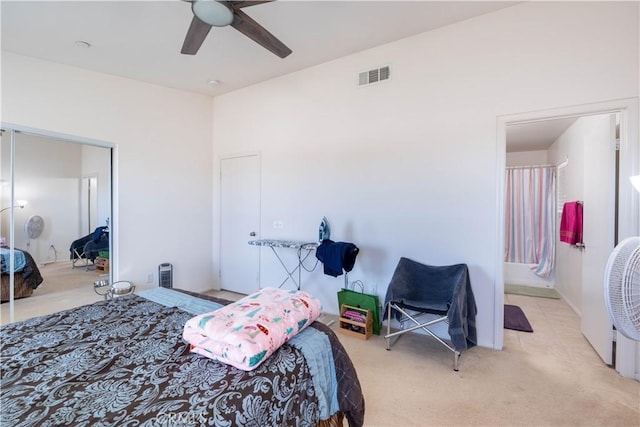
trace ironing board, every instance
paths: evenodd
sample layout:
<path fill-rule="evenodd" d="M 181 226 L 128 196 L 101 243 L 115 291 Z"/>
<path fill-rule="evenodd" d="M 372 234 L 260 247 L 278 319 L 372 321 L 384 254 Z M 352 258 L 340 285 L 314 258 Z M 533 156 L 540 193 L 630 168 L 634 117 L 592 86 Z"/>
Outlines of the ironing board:
<path fill-rule="evenodd" d="M 285 240 L 262 239 L 260 240 L 252 240 L 247 243 L 251 245 L 269 247 L 277 258 L 287 275 L 278 287 L 281 288 L 287 281 L 291 280 L 299 291 L 300 290 L 301 284 L 301 272 L 303 263 L 311 253 L 313 251 L 317 248 L 318 244 L 314 242 L 309 242 Z M 282 248 L 287 249 L 295 249 L 297 253 L 297 264 L 292 268 L 287 266 L 277 251 Z M 298 275 L 297 280 L 294 276 L 297 270 Z M 303 256 L 303 251 L 305 252 Z"/>

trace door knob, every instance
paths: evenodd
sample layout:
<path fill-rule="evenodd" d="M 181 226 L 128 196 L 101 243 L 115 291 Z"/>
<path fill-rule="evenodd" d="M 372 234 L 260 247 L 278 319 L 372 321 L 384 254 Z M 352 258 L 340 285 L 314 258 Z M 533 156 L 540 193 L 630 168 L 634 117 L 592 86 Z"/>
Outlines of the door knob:
<path fill-rule="evenodd" d="M 255 232 L 251 232 L 248 234 L 252 237 L 256 236 L 256 233 Z"/>

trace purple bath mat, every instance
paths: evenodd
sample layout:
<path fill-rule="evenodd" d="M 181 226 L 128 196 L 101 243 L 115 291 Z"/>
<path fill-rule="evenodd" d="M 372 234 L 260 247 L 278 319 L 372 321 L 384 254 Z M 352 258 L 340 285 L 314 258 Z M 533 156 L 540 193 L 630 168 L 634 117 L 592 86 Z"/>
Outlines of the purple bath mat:
<path fill-rule="evenodd" d="M 518 331 L 529 332 L 533 332 L 533 329 L 530 324 L 526 316 L 520 307 L 513 305 L 508 305 L 504 304 L 504 328 Z"/>

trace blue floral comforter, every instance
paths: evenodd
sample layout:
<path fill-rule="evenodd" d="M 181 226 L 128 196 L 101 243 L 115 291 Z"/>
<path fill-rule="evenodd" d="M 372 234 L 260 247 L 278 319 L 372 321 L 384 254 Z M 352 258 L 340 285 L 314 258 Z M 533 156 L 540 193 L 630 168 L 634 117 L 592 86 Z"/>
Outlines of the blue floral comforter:
<path fill-rule="evenodd" d="M 133 294 L 5 326 L 0 331 L 1 425 L 22 426 L 115 426 L 204 425 L 231 426 L 315 426 L 320 422 L 318 401 L 315 395 L 313 381 L 303 353 L 293 345 L 285 344 L 254 371 L 246 372 L 192 353 L 181 337 L 184 324 L 193 315 L 174 307 L 166 307 Z M 311 325 L 329 337 L 336 366 L 339 407 L 351 425 L 363 425 L 364 401 L 353 365 L 331 330 L 316 322 Z"/>

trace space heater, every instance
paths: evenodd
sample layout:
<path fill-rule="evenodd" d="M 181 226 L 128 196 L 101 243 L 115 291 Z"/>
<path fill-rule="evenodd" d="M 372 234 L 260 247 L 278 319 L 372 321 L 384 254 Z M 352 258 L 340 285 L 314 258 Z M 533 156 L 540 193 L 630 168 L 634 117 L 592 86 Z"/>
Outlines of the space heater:
<path fill-rule="evenodd" d="M 173 283 L 173 268 L 172 264 L 168 263 L 161 263 L 158 268 L 158 274 L 159 286 L 165 288 L 172 288 L 173 286 L 172 281 Z"/>

